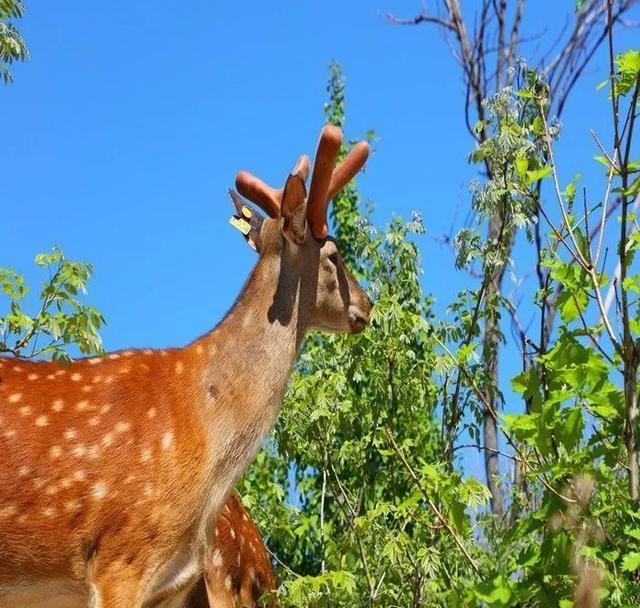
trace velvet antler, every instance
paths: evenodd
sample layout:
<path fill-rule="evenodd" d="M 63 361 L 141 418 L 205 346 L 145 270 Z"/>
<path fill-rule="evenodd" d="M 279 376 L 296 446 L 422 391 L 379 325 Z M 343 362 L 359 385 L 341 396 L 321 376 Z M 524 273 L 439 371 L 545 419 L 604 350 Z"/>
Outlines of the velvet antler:
<path fill-rule="evenodd" d="M 339 166 L 334 169 L 342 142 L 342 133 L 340 129 L 328 124 L 322 130 L 316 152 L 306 212 L 312 234 L 318 239 L 326 237 L 328 231 L 327 220 L 327 208 L 332 198 L 362 169 L 369 155 L 369 143 L 362 141 L 356 144 Z M 273 219 L 281 215 L 283 188 L 277 189 L 271 187 L 254 175 L 246 171 L 240 171 L 236 177 L 236 188 L 240 194 L 260 207 Z M 307 180 L 310 168 L 309 158 L 303 155 L 298 160 L 291 174 L 299 176 L 304 184 Z M 303 203 L 296 200 L 296 206 Z"/>
<path fill-rule="evenodd" d="M 236 187 L 239 193 L 247 199 L 259 206 L 272 218 L 278 218 L 280 211 L 280 202 L 282 194 L 282 189 L 277 190 L 269 186 L 264 182 L 252 174 L 246 171 L 240 171 L 236 177 Z"/>
<path fill-rule="evenodd" d="M 236 187 L 239 193 L 247 199 L 259 206 L 272 218 L 277 218 L 280 214 L 280 210 L 282 199 L 283 188 L 277 189 L 271 187 L 254 175 L 246 171 L 240 171 L 236 177 Z M 305 183 L 309 173 L 310 163 L 309 159 L 306 155 L 302 155 L 298 159 L 291 174 L 300 176 Z"/>
<path fill-rule="evenodd" d="M 334 171 L 334 167 L 342 141 L 342 132 L 336 127 L 329 125 L 324 128 L 321 134 L 316 153 L 313 174 L 308 201 L 307 215 L 312 233 L 316 239 L 323 239 L 328 234 L 327 213 L 328 205 L 337 192 L 343 188 L 360 170 L 364 165 L 369 155 L 369 144 L 364 141 L 359 142 Z"/>

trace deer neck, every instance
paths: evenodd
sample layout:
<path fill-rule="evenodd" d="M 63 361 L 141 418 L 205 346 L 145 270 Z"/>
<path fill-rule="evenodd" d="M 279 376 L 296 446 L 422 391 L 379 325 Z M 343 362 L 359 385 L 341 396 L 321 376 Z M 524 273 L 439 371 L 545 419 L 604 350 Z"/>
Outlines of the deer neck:
<path fill-rule="evenodd" d="M 217 423 L 222 416 L 228 424 L 239 428 L 229 429 L 232 434 L 247 434 L 260 441 L 265 438 L 277 416 L 292 368 L 304 338 L 308 324 L 304 303 L 305 298 L 301 271 L 297 271 L 295 265 L 285 271 L 281 256 L 269 255 L 260 259 L 235 304 L 220 324 L 207 336 L 195 343 L 195 347 L 203 346 L 209 354 L 202 375 L 206 385 L 207 409 L 213 409 Z"/>

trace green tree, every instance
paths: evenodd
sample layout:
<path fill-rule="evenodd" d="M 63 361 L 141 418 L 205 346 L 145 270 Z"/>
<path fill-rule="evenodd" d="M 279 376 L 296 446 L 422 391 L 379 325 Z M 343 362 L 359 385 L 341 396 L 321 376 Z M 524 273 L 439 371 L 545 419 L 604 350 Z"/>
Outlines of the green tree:
<path fill-rule="evenodd" d="M 389 13 L 389 20 L 395 24 L 411 26 L 422 25 L 435 26 L 440 30 L 461 70 L 461 75 L 467 92 L 464 109 L 465 124 L 474 141 L 481 146 L 490 138 L 487 106 L 485 100 L 514 85 L 519 59 L 524 56 L 544 78 L 549 91 L 546 115 L 560 118 L 576 85 L 600 47 L 606 43 L 608 30 L 625 22 L 625 15 L 639 4 L 637 0 L 579 0 L 573 4 L 574 10 L 561 22 L 546 49 L 542 41 L 534 52 L 525 52 L 527 37 L 522 35 L 530 2 L 519 0 L 510 3 L 505 0 L 479 0 L 470 7 L 457 0 L 435 0 L 431 3 L 424 2 L 421 13 L 409 19 L 403 19 Z M 475 292 L 479 299 L 475 315 L 482 342 L 481 358 L 484 368 L 481 428 L 486 480 L 491 492 L 492 511 L 498 517 L 504 516 L 505 506 L 501 480 L 499 431 L 496 414 L 503 407 L 503 397 L 499 387 L 500 355 L 504 347 L 501 319 L 505 313 L 512 314 L 504 305 L 503 285 L 519 232 L 515 224 L 520 218 L 509 215 L 510 203 L 505 199 L 475 212 L 475 222 L 485 230 L 484 248 L 489 249 L 476 270 L 480 277 L 480 285 Z M 553 328 L 556 294 L 548 292 L 542 305 L 546 309 L 544 333 L 538 342 L 541 349 L 545 351 Z M 538 216 L 532 229 L 537 243 L 538 265 L 537 272 L 541 291 L 547 279 L 541 260 L 542 236 L 538 229 L 545 220 Z M 481 171 L 479 179 L 495 180 L 503 173 L 490 154 L 480 160 Z M 447 416 L 449 421 L 458 422 L 461 418 L 455 410 Z M 480 201 L 476 200 L 471 211 L 476 211 Z M 455 408 L 459 404 L 455 397 L 451 402 Z M 449 432 L 454 436 L 459 429 L 453 428 Z M 509 193 L 503 192 L 499 197 L 506 199 Z M 456 381 L 454 385 L 457 393 L 460 382 Z M 435 7 L 435 11 L 429 11 L 429 4 Z"/>
<path fill-rule="evenodd" d="M 638 237 L 635 212 L 640 198 L 634 135 L 640 91 L 640 54 L 634 50 L 615 55 L 612 26 L 607 28 L 611 50 L 611 78 L 605 83 L 611 95 L 613 146 L 597 158 L 605 169 L 602 200 L 590 205 L 587 191 L 578 196 L 578 178 L 561 185 L 555 154 L 561 128 L 549 113 L 551 91 L 543 75 L 520 64 L 511 84 L 483 103 L 485 118 L 474 128 L 484 133 L 469 159 L 496 167 L 486 180 L 475 182 L 471 195 L 480 224 L 498 209 L 509 235 L 484 240 L 476 230 L 462 230 L 455 241 L 458 268 L 503 266 L 512 238 L 521 233 L 538 247 L 545 280 L 530 306 L 539 311 L 541 336 L 545 330 L 548 298 L 558 310 L 557 330 L 548 333 L 545 350 L 522 328 L 523 371 L 512 379 L 513 390 L 522 395 L 523 412 L 505 415 L 497 411 L 486 391 L 502 391 L 488 372 L 482 354 L 486 292 L 466 290 L 450 305 L 450 319 L 436 320 L 420 284 L 420 262 L 415 240 L 424 230 L 418 216 L 406 223 L 396 217 L 383 232 L 376 231 L 362 214 L 356 186 L 336 200 L 333 213 L 337 234 L 355 244 L 350 261 L 368 282 L 377 299 L 371 327 L 357 337 L 314 336 L 308 343 L 296 371 L 272 440 L 243 480 L 241 489 L 253 516 L 259 521 L 278 565 L 284 606 L 580 606 L 631 606 L 640 603 L 640 514 L 636 497 L 638 330 L 638 271 L 632 266 Z M 503 457 L 513 463 L 514 481 L 503 485 L 505 514 L 498 519 L 485 509 L 492 489 L 465 475 L 458 457 L 462 449 L 483 448 L 482 427 L 488 411 L 505 444 Z M 328 119 L 344 124 L 344 80 L 338 67 L 330 67 Z M 620 210 L 618 237 L 610 242 L 612 210 Z M 519 313 L 512 304 L 497 293 L 494 308 Z"/>
<path fill-rule="evenodd" d="M 35 264 L 47 271 L 47 278 L 42 284 L 36 313 L 31 315 L 26 312 L 25 298 L 29 292 L 23 277 L 10 269 L 0 268 L 0 292 L 7 300 L 7 313 L 0 317 L 0 353 L 8 353 L 17 358 L 40 358 L 44 357 L 63 362 L 70 360 L 69 347 L 74 346 L 83 354 L 101 354 L 102 348 L 99 330 L 105 321 L 102 315 L 94 308 L 83 303 L 78 296 L 87 292 L 87 284 L 93 272 L 93 267 L 87 263 L 68 260 L 57 246 L 51 253 L 35 255 Z"/>

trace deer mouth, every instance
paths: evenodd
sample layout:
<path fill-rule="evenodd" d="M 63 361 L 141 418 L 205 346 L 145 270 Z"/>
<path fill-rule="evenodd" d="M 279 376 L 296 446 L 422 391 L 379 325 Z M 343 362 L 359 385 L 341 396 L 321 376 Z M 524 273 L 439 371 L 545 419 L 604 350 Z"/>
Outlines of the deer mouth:
<path fill-rule="evenodd" d="M 351 333 L 359 333 L 363 331 L 369 322 L 370 316 L 370 311 L 366 312 L 363 311 L 358 308 L 351 307 L 349 311 L 349 321 L 350 325 Z"/>

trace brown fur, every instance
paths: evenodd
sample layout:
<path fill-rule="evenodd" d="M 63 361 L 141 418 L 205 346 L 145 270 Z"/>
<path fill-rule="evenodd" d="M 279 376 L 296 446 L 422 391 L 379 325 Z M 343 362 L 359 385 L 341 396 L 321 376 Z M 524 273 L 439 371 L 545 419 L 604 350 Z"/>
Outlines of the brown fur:
<path fill-rule="evenodd" d="M 255 608 L 259 606 L 267 608 L 275 608 L 280 605 L 275 595 L 264 595 L 270 592 L 274 593 L 277 587 L 274 572 L 265 545 L 259 532 L 246 511 L 238 494 L 234 491 L 230 496 L 218 520 L 213 541 L 205 561 L 205 575 L 202 583 L 196 586 L 187 603 L 188 608 Z M 266 601 L 258 602 L 263 595 Z"/>
<path fill-rule="evenodd" d="M 254 457 L 275 421 L 293 363 L 307 330 L 315 328 L 337 331 L 360 331 L 366 324 L 372 304 L 339 259 L 332 239 L 315 240 L 309 233 L 300 247 L 282 235 L 281 219 L 266 219 L 261 228 L 261 256 L 239 299 L 223 321 L 208 335 L 183 348 L 166 350 L 134 350 L 117 352 L 100 359 L 79 360 L 62 369 L 54 363 L 0 360 L 0 607 L 27 606 L 83 606 L 92 600 L 101 608 L 180 607 L 202 573 L 204 558 L 215 532 L 215 523 L 232 487 Z M 77 600 L 56 600 L 56 592 Z"/>

